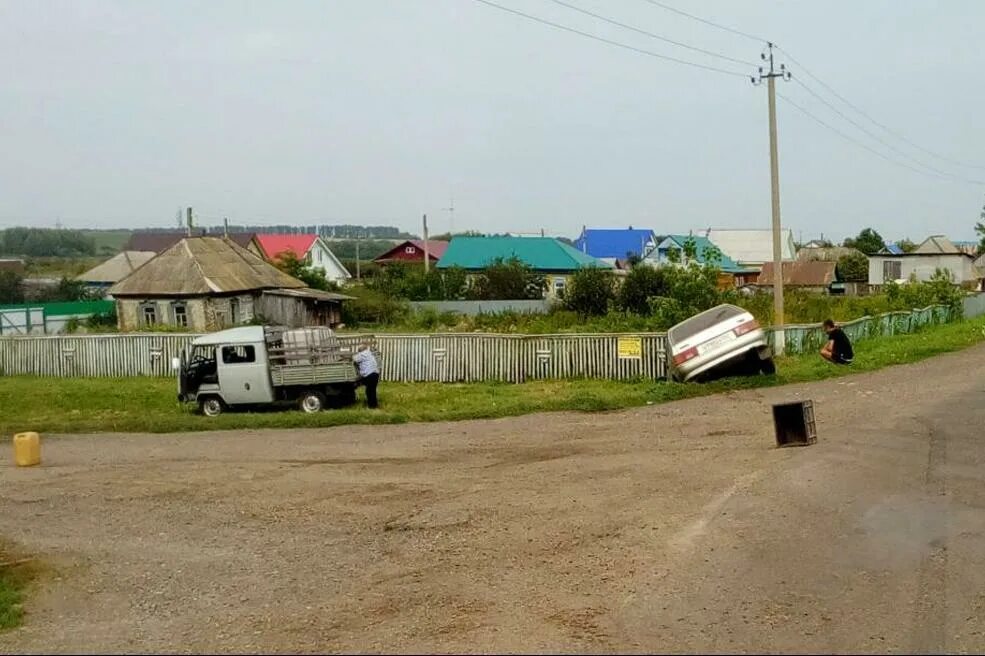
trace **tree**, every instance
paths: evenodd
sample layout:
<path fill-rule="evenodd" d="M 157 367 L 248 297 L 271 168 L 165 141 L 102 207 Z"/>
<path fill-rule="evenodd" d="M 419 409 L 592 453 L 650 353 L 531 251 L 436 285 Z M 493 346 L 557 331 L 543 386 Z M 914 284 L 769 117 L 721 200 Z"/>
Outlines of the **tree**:
<path fill-rule="evenodd" d="M 576 271 L 572 276 L 565 294 L 565 305 L 583 317 L 604 315 L 608 312 L 610 305 L 615 299 L 614 279 L 611 273 L 605 269 L 594 267 L 588 267 Z"/>
<path fill-rule="evenodd" d="M 11 271 L 0 271 L 0 304 L 15 304 L 24 302 L 24 295 L 23 278 L 16 273 Z"/>
<path fill-rule="evenodd" d="M 871 228 L 866 228 L 861 231 L 857 237 L 845 239 L 843 246 L 847 247 L 854 248 L 867 255 L 874 255 L 884 248 L 885 243 L 882 237 L 878 232 Z"/>
<path fill-rule="evenodd" d="M 305 283 L 309 288 L 327 291 L 337 291 L 339 287 L 336 283 L 327 279 L 323 269 L 313 267 L 308 263 L 300 259 L 291 251 L 285 251 L 278 258 L 275 264 L 281 271 Z"/>
<path fill-rule="evenodd" d="M 843 255 L 838 261 L 837 266 L 838 277 L 841 281 L 850 282 L 868 282 L 868 258 L 864 255 L 860 253 Z"/>
<path fill-rule="evenodd" d="M 44 302 L 71 302 L 85 300 L 89 298 L 86 287 L 84 282 L 74 280 L 64 277 L 62 277 L 56 286 L 46 289 L 38 300 Z"/>
<path fill-rule="evenodd" d="M 917 244 L 905 237 L 904 239 L 897 241 L 896 244 L 904 253 L 909 253 L 915 251 L 917 247 Z"/>
<path fill-rule="evenodd" d="M 619 289 L 616 300 L 617 307 L 624 312 L 630 312 L 640 315 L 648 315 L 650 310 L 648 299 L 654 297 L 667 295 L 668 288 L 664 273 L 666 268 L 657 268 L 646 264 L 642 264 L 630 270 Z"/>
<path fill-rule="evenodd" d="M 979 254 L 985 255 L 985 205 L 983 205 L 980 215 L 981 221 L 977 222 L 975 226 L 975 231 L 979 238 L 980 239 L 978 251 Z"/>
<path fill-rule="evenodd" d="M 501 300 L 538 299 L 542 298 L 547 285 L 545 277 L 537 273 L 517 258 L 515 257 L 508 260 L 498 258 L 491 263 L 480 273 L 474 277 L 474 282 L 470 290 L 470 297 L 476 300 Z"/>
<path fill-rule="evenodd" d="M 719 271 L 715 266 L 700 265 L 693 262 L 684 266 L 676 266 L 663 268 L 667 290 L 664 295 L 648 298 L 650 312 L 659 328 L 666 329 L 688 318 L 722 303 L 723 297 L 718 288 L 718 277 Z"/>

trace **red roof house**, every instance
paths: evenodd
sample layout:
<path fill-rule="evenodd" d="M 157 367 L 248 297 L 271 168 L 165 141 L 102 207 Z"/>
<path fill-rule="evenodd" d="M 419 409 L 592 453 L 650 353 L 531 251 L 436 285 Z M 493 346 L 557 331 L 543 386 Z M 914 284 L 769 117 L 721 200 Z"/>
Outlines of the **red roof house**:
<path fill-rule="evenodd" d="M 327 279 L 336 282 L 343 282 L 353 277 L 329 248 L 325 241 L 316 234 L 258 234 L 256 237 L 266 259 L 271 262 L 275 261 L 288 252 L 292 252 L 298 259 L 306 262 L 313 267 L 323 269 Z"/>
<path fill-rule="evenodd" d="M 373 260 L 376 264 L 385 265 L 394 262 L 423 262 L 425 245 L 424 240 L 410 240 L 400 243 Z M 432 240 L 428 240 L 427 246 L 429 261 L 435 264 L 443 256 L 448 246 L 448 242 Z"/>

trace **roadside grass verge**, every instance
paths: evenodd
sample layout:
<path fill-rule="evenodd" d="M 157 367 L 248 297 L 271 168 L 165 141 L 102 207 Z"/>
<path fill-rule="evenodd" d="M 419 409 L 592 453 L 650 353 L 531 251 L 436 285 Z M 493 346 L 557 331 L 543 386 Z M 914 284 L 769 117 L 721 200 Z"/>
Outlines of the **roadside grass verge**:
<path fill-rule="evenodd" d="M 173 379 L 141 378 L 111 379 L 0 377 L 0 434 L 31 430 L 50 433 L 116 432 L 170 432 L 199 430 L 318 427 L 352 424 L 379 424 L 504 417 L 547 411 L 603 411 L 659 403 L 729 391 L 820 380 L 912 362 L 985 342 L 985 317 L 925 329 L 913 334 L 869 339 L 857 344 L 857 361 L 850 367 L 836 367 L 812 354 L 779 359 L 777 376 L 732 378 L 706 384 L 681 384 L 643 380 L 625 382 L 587 379 L 531 382 L 517 385 L 505 383 L 447 384 L 435 383 L 380 383 L 381 410 L 369 411 L 360 405 L 309 415 L 296 411 L 230 412 L 216 418 L 204 418 L 176 401 L 176 385 Z"/>
<path fill-rule="evenodd" d="M 0 632 L 14 628 L 20 625 L 23 618 L 23 610 L 24 592 L 26 588 L 36 576 L 37 570 L 33 561 L 22 563 L 18 562 L 16 557 L 11 552 L 0 545 Z"/>

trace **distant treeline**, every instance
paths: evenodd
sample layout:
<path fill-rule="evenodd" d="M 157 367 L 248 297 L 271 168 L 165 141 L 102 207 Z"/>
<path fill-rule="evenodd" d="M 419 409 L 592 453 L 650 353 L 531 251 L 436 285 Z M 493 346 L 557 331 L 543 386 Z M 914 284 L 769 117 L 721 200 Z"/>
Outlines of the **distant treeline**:
<path fill-rule="evenodd" d="M 280 234 L 293 234 L 297 233 L 316 234 L 325 238 L 338 239 L 411 239 L 417 236 L 402 231 L 395 227 L 389 226 L 333 225 L 277 225 L 273 226 L 239 225 L 230 224 L 229 232 L 250 232 Z M 224 226 L 211 226 L 205 229 L 211 234 L 223 233 Z"/>
<path fill-rule="evenodd" d="M 94 239 L 77 230 L 36 228 L 16 227 L 0 231 L 0 254 L 11 256 L 42 257 L 71 257 L 90 256 L 96 254 L 96 244 Z"/>

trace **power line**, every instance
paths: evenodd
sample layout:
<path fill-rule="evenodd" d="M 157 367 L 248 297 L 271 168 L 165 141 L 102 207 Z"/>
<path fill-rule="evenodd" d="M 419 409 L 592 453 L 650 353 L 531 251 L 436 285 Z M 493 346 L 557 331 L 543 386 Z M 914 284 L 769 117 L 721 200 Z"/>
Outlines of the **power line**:
<path fill-rule="evenodd" d="M 662 41 L 687 49 L 720 59 L 748 66 L 755 66 L 757 64 L 739 59 L 697 47 L 681 42 L 614 20 L 602 15 L 595 13 L 560 0 L 549 0 L 556 4 L 625 29 Z"/>
<path fill-rule="evenodd" d="M 813 73 L 797 60 L 787 51 L 780 46 L 776 46 L 778 50 L 784 53 L 790 61 L 834 96 L 869 121 L 889 134 L 906 143 L 912 147 L 936 158 L 955 165 L 970 168 L 985 170 L 985 166 L 965 163 L 939 154 L 918 144 L 873 118 L 867 113 L 856 105 L 852 103 Z"/>
<path fill-rule="evenodd" d="M 810 112 L 806 109 L 781 94 L 777 93 L 777 96 L 782 100 L 822 126 L 835 133 L 845 140 L 891 163 L 908 169 L 925 176 L 952 181 L 959 181 L 966 182 L 977 185 L 983 184 L 976 181 L 967 181 L 935 174 L 913 166 L 907 163 L 892 158 L 866 144 L 859 141 L 839 130 Z"/>
<path fill-rule="evenodd" d="M 952 177 L 958 180 L 969 182 L 971 181 L 941 170 L 914 157 L 904 151 L 897 148 L 880 137 L 841 111 L 805 84 L 795 77 L 793 80 L 819 101 L 841 117 L 856 127 L 864 133 L 887 148 L 917 165 L 925 168 L 943 177 Z"/>
<path fill-rule="evenodd" d="M 655 58 L 693 67 L 738 77 L 747 78 L 746 74 L 689 61 L 657 53 L 585 32 L 501 5 L 489 0 L 475 0 L 475 1 L 505 12 L 513 14 L 554 28 L 572 33 L 604 43 Z"/>
<path fill-rule="evenodd" d="M 643 0 L 650 4 L 699 22 L 746 38 L 760 42 L 765 42 L 769 40 L 726 26 L 722 25 L 712 21 L 683 11 L 655 0 Z"/>

